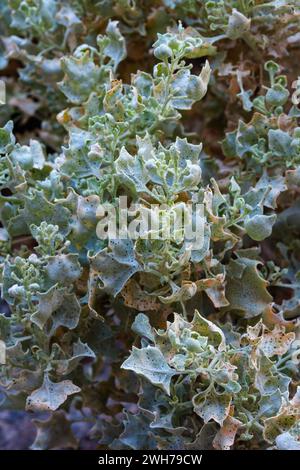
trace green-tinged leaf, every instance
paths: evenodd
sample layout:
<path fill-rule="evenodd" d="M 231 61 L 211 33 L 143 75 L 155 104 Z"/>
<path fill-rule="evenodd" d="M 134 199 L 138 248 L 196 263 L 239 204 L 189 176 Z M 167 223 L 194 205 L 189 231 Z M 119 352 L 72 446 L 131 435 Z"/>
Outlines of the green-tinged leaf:
<path fill-rule="evenodd" d="M 296 450 L 300 451 L 300 443 L 297 437 L 292 436 L 288 431 L 277 436 L 275 441 L 277 449 L 280 450 Z"/>
<path fill-rule="evenodd" d="M 126 419 L 124 425 L 125 428 L 118 439 L 125 445 L 131 449 L 135 450 L 146 449 L 156 449 L 157 447 L 156 441 L 152 433 L 149 428 L 149 420 L 142 413 L 135 415 L 130 413 L 126 413 Z"/>
<path fill-rule="evenodd" d="M 49 259 L 46 268 L 47 273 L 51 281 L 69 285 L 69 284 L 73 282 L 80 277 L 82 269 L 78 261 L 78 254 L 62 254 L 47 258 Z"/>
<path fill-rule="evenodd" d="M 53 368 L 58 375 L 66 375 L 72 372 L 79 364 L 83 359 L 95 359 L 96 357 L 94 352 L 90 348 L 87 344 L 81 342 L 79 337 L 78 341 L 73 344 L 73 349 L 71 357 L 68 358 L 66 354 L 63 353 L 63 351 L 59 350 L 59 346 L 57 346 L 57 354 L 58 358 L 52 361 Z"/>
<path fill-rule="evenodd" d="M 110 251 L 106 248 L 90 258 L 91 266 L 92 268 L 98 276 L 102 284 L 103 289 L 115 297 L 122 289 L 126 283 L 135 273 L 139 271 L 140 267 L 135 258 L 132 240 L 125 240 L 119 239 L 117 240 L 111 240 L 109 245 Z"/>
<path fill-rule="evenodd" d="M 194 409 L 195 413 L 199 415 L 203 419 L 206 424 L 211 420 L 213 420 L 222 426 L 225 420 L 229 414 L 231 401 L 231 397 L 229 394 L 225 394 L 219 395 L 213 392 L 207 395 L 201 393 L 193 397 L 193 401 Z"/>
<path fill-rule="evenodd" d="M 112 59 L 114 64 L 114 69 L 118 68 L 118 64 L 126 57 L 126 43 L 124 37 L 122 36 L 118 27 L 118 21 L 109 21 L 108 25 L 106 29 L 106 35 L 108 39 L 105 42 L 104 52 L 106 56 Z M 99 43 L 99 37 L 98 40 Z"/>
<path fill-rule="evenodd" d="M 45 158 L 43 150 L 41 145 L 38 141 L 34 140 L 30 140 L 30 146 L 15 146 L 14 150 L 11 152 L 10 157 L 15 164 L 19 164 L 22 169 L 27 170 L 34 168 L 38 169 L 42 169 L 45 163 Z"/>
<path fill-rule="evenodd" d="M 271 215 L 267 215 L 257 214 L 258 215 L 251 216 L 246 219 L 245 224 L 246 233 L 254 240 L 261 241 L 269 237 L 272 233 L 272 229 L 277 217 L 275 214 Z"/>
<path fill-rule="evenodd" d="M 64 326 L 73 329 L 77 326 L 81 310 L 80 305 L 75 294 L 68 292 L 67 288 L 59 288 L 55 285 L 46 292 L 37 294 L 38 298 L 38 306 L 36 312 L 32 314 L 31 319 L 38 327 L 42 329 L 46 326 L 46 330 L 51 334 L 60 326 Z"/>
<path fill-rule="evenodd" d="M 206 336 L 213 345 L 220 350 L 225 349 L 225 338 L 224 334 L 220 328 L 216 325 L 208 320 L 202 317 L 196 309 L 192 323 L 192 328 L 202 336 Z"/>
<path fill-rule="evenodd" d="M 229 309 L 238 313 L 242 314 L 245 318 L 249 318 L 260 315 L 272 301 L 272 297 L 268 292 L 266 288 L 268 284 L 259 273 L 257 267 L 259 263 L 258 261 L 245 258 L 239 258 L 237 261 L 231 260 L 228 269 L 226 291 L 226 298 L 228 299 L 230 307 L 225 307 L 225 309 Z"/>
<path fill-rule="evenodd" d="M 163 388 L 167 394 L 170 394 L 170 385 L 172 377 L 177 373 L 174 369 L 170 368 L 164 357 L 158 348 L 149 346 L 148 347 L 141 349 L 133 347 L 131 354 L 127 360 L 122 364 L 122 368 L 132 370 L 138 374 L 148 379 L 152 383 Z"/>
<path fill-rule="evenodd" d="M 55 412 L 45 421 L 39 420 L 34 420 L 34 423 L 37 429 L 37 434 L 31 448 L 33 450 L 69 449 L 76 449 L 78 445 L 78 442 L 71 428 L 71 422 L 68 420 L 64 411 L 60 410 Z"/>
<path fill-rule="evenodd" d="M 269 138 L 269 147 L 272 153 L 276 156 L 283 157 L 281 156 L 286 156 L 288 157 L 291 153 L 292 152 L 291 145 L 292 139 L 287 132 L 285 132 L 281 130 L 280 129 L 276 130 L 271 129 L 268 134 Z"/>
<path fill-rule="evenodd" d="M 242 425 L 241 421 L 236 419 L 231 416 L 227 416 L 221 428 L 216 435 L 213 441 L 213 447 L 218 450 L 229 450 L 234 443 L 237 432 Z"/>

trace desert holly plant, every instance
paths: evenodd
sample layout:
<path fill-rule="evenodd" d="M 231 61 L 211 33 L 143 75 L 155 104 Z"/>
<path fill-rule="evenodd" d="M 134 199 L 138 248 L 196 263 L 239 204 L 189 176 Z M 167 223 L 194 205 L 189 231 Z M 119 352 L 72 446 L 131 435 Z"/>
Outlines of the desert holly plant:
<path fill-rule="evenodd" d="M 0 263 L 1 267 L 0 360 L 0 410 L 19 410 L 35 422 L 36 434 L 32 436 L 31 449 L 84 449 L 86 437 L 96 449 L 224 450 L 233 449 L 300 450 L 300 265 L 299 250 L 300 220 L 300 69 L 294 58 L 300 51 L 300 6 L 298 1 L 220 0 L 94 1 L 84 0 L 6 0 L 0 5 L 0 71 L 7 98 L 1 107 L 0 150 Z"/>

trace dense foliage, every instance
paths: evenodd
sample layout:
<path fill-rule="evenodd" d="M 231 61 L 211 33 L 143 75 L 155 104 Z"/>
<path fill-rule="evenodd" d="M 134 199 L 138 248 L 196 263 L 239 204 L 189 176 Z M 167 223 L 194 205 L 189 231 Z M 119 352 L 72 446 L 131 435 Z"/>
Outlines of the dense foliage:
<path fill-rule="evenodd" d="M 6 345 L 6 363 L 0 366 L 1 409 L 28 410 L 38 429 L 32 449 L 79 448 L 78 422 L 98 449 L 300 449 L 300 241 L 300 77 L 300 2 L 296 0 L 63 0 L 2 0 L 0 7 L 0 73 L 6 85 L 6 104 L 1 107 L 0 152 L 0 227 L 2 312 L 0 316 L 0 340 Z M 105 215 L 98 212 L 99 205 L 117 208 L 123 197 L 148 213 L 156 203 L 165 206 L 161 215 L 167 219 L 196 201 L 204 207 L 204 244 L 193 248 L 185 237 L 153 238 L 142 232 L 137 239 L 99 238 L 97 229 L 106 227 Z"/>

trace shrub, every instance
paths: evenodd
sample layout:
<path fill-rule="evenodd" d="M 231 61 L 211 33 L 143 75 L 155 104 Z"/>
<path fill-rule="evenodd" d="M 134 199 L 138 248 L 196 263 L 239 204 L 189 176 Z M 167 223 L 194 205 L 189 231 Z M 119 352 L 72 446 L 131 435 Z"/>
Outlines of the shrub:
<path fill-rule="evenodd" d="M 67 0 L 2 1 L 0 66 L 7 93 L 6 105 L 2 106 L 0 137 L 0 181 L 2 313 L 0 317 L 0 339 L 5 346 L 5 363 L 0 366 L 1 409 L 27 410 L 35 419 L 37 433 L 32 449 L 78 448 L 75 422 L 88 423 L 86 432 L 99 449 L 299 449 L 299 302 L 299 243 L 300 83 L 294 58 L 299 52 L 300 9 L 298 1 L 210 0 L 161 0 L 154 2 Z M 124 208 L 135 236 L 123 237 L 111 230 L 111 213 L 117 220 L 117 229 L 122 228 L 120 218 Z M 166 234 L 166 228 L 182 219 L 182 213 L 189 228 L 196 228 L 197 244 L 180 228 Z"/>

